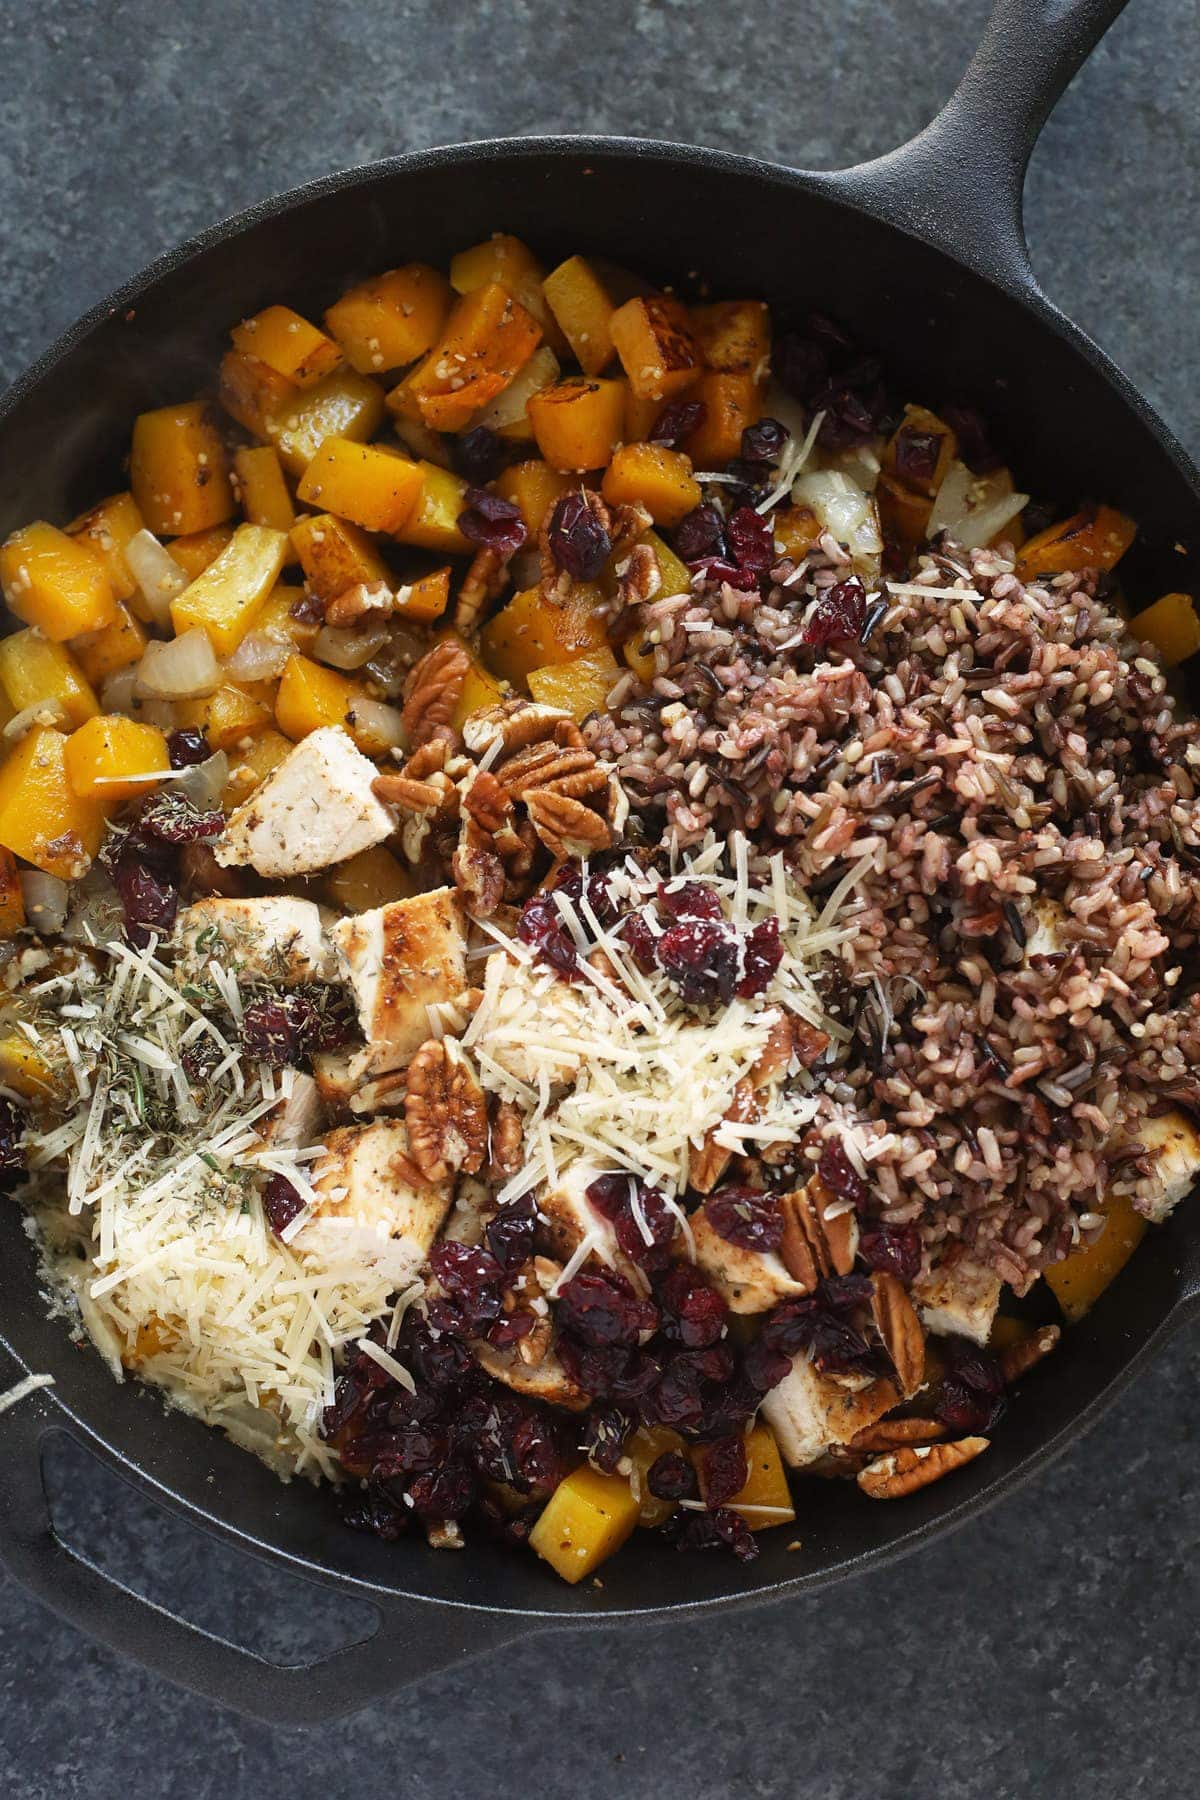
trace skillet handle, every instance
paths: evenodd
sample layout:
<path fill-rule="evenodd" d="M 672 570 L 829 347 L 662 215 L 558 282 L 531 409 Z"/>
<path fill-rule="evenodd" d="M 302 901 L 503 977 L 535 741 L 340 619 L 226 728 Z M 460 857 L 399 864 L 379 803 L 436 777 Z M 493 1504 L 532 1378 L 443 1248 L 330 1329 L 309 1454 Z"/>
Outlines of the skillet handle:
<path fill-rule="evenodd" d="M 42 1472 L 42 1443 L 51 1432 L 65 1428 L 65 1417 L 47 1390 L 40 1390 L 0 1415 L 0 1568 L 75 1627 L 171 1681 L 239 1714 L 274 1725 L 313 1726 L 344 1716 L 429 1674 L 492 1650 L 529 1632 L 529 1621 L 514 1615 L 497 1616 L 467 1608 L 371 1598 L 380 1615 L 376 1633 L 306 1664 L 286 1666 L 274 1663 L 195 1625 L 137 1594 L 59 1538 L 53 1527 Z M 8 1373 L 7 1357 L 0 1359 L 0 1377 Z M 0 1393 L 11 1384 L 1 1377 Z"/>
<path fill-rule="evenodd" d="M 1042 128 L 1068 83 L 1125 5 L 1126 0 L 996 0 L 980 45 L 952 96 L 926 128 L 906 144 L 878 159 L 814 179 L 874 216 L 898 225 L 978 271 L 1028 295 L 1040 293 L 1028 256 L 1023 219 L 1023 191 L 1028 162 Z"/>

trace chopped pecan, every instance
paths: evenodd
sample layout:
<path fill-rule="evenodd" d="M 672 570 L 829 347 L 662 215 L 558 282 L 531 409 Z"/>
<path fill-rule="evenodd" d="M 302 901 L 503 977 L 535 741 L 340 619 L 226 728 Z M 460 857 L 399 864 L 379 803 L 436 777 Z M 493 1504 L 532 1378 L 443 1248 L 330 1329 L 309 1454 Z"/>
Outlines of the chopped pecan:
<path fill-rule="evenodd" d="M 429 1039 L 417 1052 L 408 1067 L 406 1082 L 405 1115 L 411 1157 L 427 1181 L 446 1181 L 453 1172 L 475 1173 L 482 1165 L 487 1150 L 487 1117 L 483 1093 L 471 1062 L 453 1039 Z"/>
<path fill-rule="evenodd" d="M 487 839 L 468 823 L 451 859 L 451 873 L 455 885 L 463 895 L 471 912 L 479 918 L 489 918 L 502 901 L 506 883 L 505 865 Z"/>
<path fill-rule="evenodd" d="M 474 630 L 485 608 L 501 596 L 508 585 L 508 557 L 493 549 L 482 547 L 476 552 L 461 585 L 455 602 L 454 621 L 456 629 L 465 636 Z"/>
<path fill-rule="evenodd" d="M 833 1275 L 848 1275 L 854 1267 L 858 1237 L 857 1223 L 853 1211 L 839 1212 L 829 1220 L 824 1215 L 833 1197 L 815 1175 L 804 1187 L 781 1196 L 779 1202 L 784 1221 L 784 1236 L 779 1253 L 793 1278 L 815 1287 L 817 1281 Z"/>
<path fill-rule="evenodd" d="M 903 1447 L 870 1462 L 857 1477 L 858 1485 L 870 1498 L 884 1500 L 901 1497 L 927 1486 L 974 1459 L 989 1446 L 989 1438 L 976 1436 L 948 1443 L 937 1443 L 922 1447 Z"/>
<path fill-rule="evenodd" d="M 567 726 L 574 735 L 573 741 L 581 745 L 583 739 L 572 719 L 561 709 L 522 699 L 512 699 L 474 713 L 464 727 L 464 739 L 468 748 L 475 756 L 484 756 L 498 741 L 507 757 L 528 745 L 548 739 L 556 741 L 556 731 Z"/>
<path fill-rule="evenodd" d="M 548 1314 L 535 1314 L 533 1327 L 517 1341 L 517 1355 L 527 1367 L 538 1367 L 544 1361 L 552 1345 L 554 1334 L 553 1322 Z"/>
<path fill-rule="evenodd" d="M 872 1452 L 886 1452 L 906 1446 L 921 1446 L 946 1438 L 948 1428 L 942 1421 L 930 1418 L 905 1417 L 892 1419 L 883 1419 L 859 1431 L 850 1442 L 850 1449 Z"/>
<path fill-rule="evenodd" d="M 925 1378 L 925 1342 L 924 1331 L 904 1284 L 894 1275 L 885 1271 L 876 1271 L 872 1278 L 872 1313 L 876 1327 L 893 1364 L 901 1391 L 906 1398 L 915 1393 Z"/>
<path fill-rule="evenodd" d="M 359 583 L 345 590 L 325 605 L 325 621 L 330 627 L 341 628 L 350 627 L 372 614 L 388 614 L 394 610 L 394 595 L 385 582 Z"/>
<path fill-rule="evenodd" d="M 1000 1364 L 1005 1382 L 1011 1384 L 1050 1353 L 1058 1343 L 1061 1336 L 1060 1326 L 1051 1323 L 1007 1346 L 1000 1355 Z"/>
<path fill-rule="evenodd" d="M 620 503 L 611 509 L 607 528 L 613 545 L 613 555 L 619 557 L 652 527 L 653 519 L 647 508 L 638 502 Z"/>
<path fill-rule="evenodd" d="M 402 765 L 402 774 L 413 780 L 425 781 L 434 775 L 444 772 L 449 758 L 449 747 L 444 739 L 433 739 L 417 747 Z"/>
<path fill-rule="evenodd" d="M 410 813 L 431 817 L 440 809 L 443 797 L 441 787 L 431 782 L 415 780 L 401 771 L 389 772 L 379 774 L 372 784 L 373 792 L 381 801 Z"/>
<path fill-rule="evenodd" d="M 828 1034 L 798 1016 L 793 1016 L 792 1024 L 794 1047 L 796 1055 L 802 1067 L 806 1069 L 811 1068 L 829 1046 L 830 1038 Z"/>
<path fill-rule="evenodd" d="M 609 772 L 606 766 L 597 763 L 593 768 L 558 777 L 549 782 L 538 782 L 538 787 L 550 787 L 556 792 L 572 799 L 585 799 L 603 796 L 606 809 L 609 795 Z"/>
<path fill-rule="evenodd" d="M 706 1194 L 711 1193 L 726 1171 L 734 1152 L 717 1141 L 716 1134 L 724 1123 L 748 1123 L 758 1118 L 758 1108 L 751 1082 L 745 1078 L 737 1083 L 730 1105 L 719 1125 L 710 1128 L 689 1166 L 689 1183 L 698 1193 Z"/>
<path fill-rule="evenodd" d="M 513 807 L 511 798 L 491 771 L 479 769 L 464 787 L 461 806 L 482 832 L 493 837 L 510 821 Z"/>
<path fill-rule="evenodd" d="M 516 798 L 522 797 L 528 788 L 554 786 L 569 777 L 596 769 L 599 764 L 594 753 L 584 748 L 563 748 L 552 742 L 539 742 L 522 749 L 508 758 L 497 771 L 497 779 L 507 793 Z"/>
<path fill-rule="evenodd" d="M 662 577 L 657 558 L 651 545 L 634 543 L 625 559 L 614 564 L 617 581 L 616 604 L 620 609 L 647 603 L 660 591 Z"/>
<path fill-rule="evenodd" d="M 579 801 L 550 789 L 539 787 L 528 791 L 524 796 L 530 819 L 538 836 L 554 857 L 586 857 L 608 848 L 612 840 L 609 826 L 599 814 Z"/>
<path fill-rule="evenodd" d="M 794 1042 L 794 1027 L 797 1022 L 791 1014 L 781 1013 L 769 1030 L 761 1052 L 752 1069 L 750 1078 L 756 1090 L 761 1089 L 777 1081 L 785 1074 L 792 1057 Z"/>
<path fill-rule="evenodd" d="M 512 1101 L 500 1100 L 491 1123 L 489 1177 L 492 1182 L 500 1184 L 516 1173 L 521 1166 L 524 1134 L 520 1111 Z"/>
<path fill-rule="evenodd" d="M 410 744 L 418 747 L 431 739 L 449 733 L 451 719 L 462 695 L 471 664 L 464 645 L 448 639 L 437 644 L 418 661 L 409 676 L 402 720 Z"/>

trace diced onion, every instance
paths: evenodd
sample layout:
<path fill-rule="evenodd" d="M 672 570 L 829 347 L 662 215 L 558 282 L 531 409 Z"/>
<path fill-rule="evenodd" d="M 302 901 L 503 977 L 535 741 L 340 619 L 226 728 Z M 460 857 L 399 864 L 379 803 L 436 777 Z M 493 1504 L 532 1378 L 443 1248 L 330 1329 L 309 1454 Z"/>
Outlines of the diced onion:
<path fill-rule="evenodd" d="M 840 472 L 867 494 L 873 494 L 877 488 L 881 467 L 881 455 L 884 439 L 876 438 L 835 453 L 823 459 L 826 467 Z"/>
<path fill-rule="evenodd" d="M 6 741 L 14 742 L 25 737 L 37 723 L 47 723 L 57 726 L 64 722 L 65 714 L 61 703 L 53 698 L 46 698 L 21 709 L 3 726 L 3 736 Z"/>
<path fill-rule="evenodd" d="M 382 620 L 376 620 L 355 628 L 322 627 L 314 640 L 312 652 L 315 659 L 342 670 L 359 669 L 369 662 L 387 642 L 390 635 L 390 627 Z"/>
<path fill-rule="evenodd" d="M 528 401 L 532 395 L 556 382 L 561 371 L 557 358 L 548 346 L 542 346 L 533 355 L 513 380 L 473 418 L 472 425 L 485 427 L 495 432 L 525 420 Z"/>
<path fill-rule="evenodd" d="M 137 679 L 137 665 L 130 665 L 115 671 L 104 679 L 99 695 L 103 711 L 107 714 L 121 713 L 130 714 L 136 705 L 135 694 Z"/>
<path fill-rule="evenodd" d="M 187 769 L 174 784 L 175 790 L 184 793 L 200 811 L 207 810 L 215 807 L 219 802 L 228 781 L 230 768 L 228 754 L 221 749 L 202 762 Z"/>
<path fill-rule="evenodd" d="M 877 578 L 883 545 L 874 500 L 844 473 L 834 470 L 820 470 L 801 474 L 792 488 L 794 502 L 811 507 L 824 529 L 848 549 L 857 572 L 866 580 Z"/>
<path fill-rule="evenodd" d="M 63 880 L 37 870 L 21 870 L 19 876 L 27 921 L 33 930 L 43 935 L 51 935 L 61 931 L 67 915 L 69 892 L 68 884 Z"/>
<path fill-rule="evenodd" d="M 980 548 L 992 542 L 1020 513 L 1028 502 L 1029 495 L 1014 493 L 1010 472 L 1006 468 L 978 478 L 959 460 L 950 464 L 931 511 L 928 529 L 930 538 L 943 532 L 964 549 Z"/>
<path fill-rule="evenodd" d="M 137 667 L 136 691 L 137 695 L 169 699 L 202 698 L 215 692 L 221 681 L 221 670 L 207 635 L 197 627 L 167 641 L 153 641 L 148 644 Z"/>
<path fill-rule="evenodd" d="M 226 675 L 232 682 L 252 682 L 273 679 L 281 675 L 286 664 L 295 653 L 295 644 L 290 640 L 267 632 L 253 631 L 246 635 L 226 663 Z"/>
<path fill-rule="evenodd" d="M 125 548 L 125 559 L 156 624 L 162 627 L 170 626 L 170 602 L 190 584 L 190 577 L 149 530 L 144 529 L 134 534 Z"/>
<path fill-rule="evenodd" d="M 377 755 L 391 748 L 398 748 L 403 744 L 404 733 L 401 713 L 399 709 L 381 702 L 368 699 L 355 699 L 352 706 L 353 735 L 360 746 L 370 754 Z"/>

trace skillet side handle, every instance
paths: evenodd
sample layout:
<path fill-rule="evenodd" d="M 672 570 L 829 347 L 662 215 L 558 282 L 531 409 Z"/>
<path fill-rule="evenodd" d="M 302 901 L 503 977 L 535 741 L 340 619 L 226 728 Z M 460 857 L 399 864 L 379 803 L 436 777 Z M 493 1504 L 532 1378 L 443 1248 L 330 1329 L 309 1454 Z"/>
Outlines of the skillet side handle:
<path fill-rule="evenodd" d="M 307 1664 L 279 1665 L 190 1623 L 117 1581 L 55 1535 L 42 1476 L 42 1441 L 64 1425 L 62 1415 L 43 1389 L 0 1415 L 0 1568 L 74 1627 L 163 1677 L 241 1715 L 278 1726 L 314 1726 L 345 1716 L 429 1674 L 485 1653 L 528 1633 L 529 1622 L 511 1615 L 497 1616 L 466 1608 L 400 1601 L 376 1601 L 381 1621 L 373 1635 Z"/>
<path fill-rule="evenodd" d="M 947 104 L 918 136 L 881 158 L 815 179 L 873 215 L 904 228 L 978 270 L 1027 294 L 1040 292 L 1029 261 L 1023 221 L 1023 189 L 1030 156 L 1042 128 L 1067 85 L 1125 5 L 1126 0 L 996 0 L 977 51 Z"/>

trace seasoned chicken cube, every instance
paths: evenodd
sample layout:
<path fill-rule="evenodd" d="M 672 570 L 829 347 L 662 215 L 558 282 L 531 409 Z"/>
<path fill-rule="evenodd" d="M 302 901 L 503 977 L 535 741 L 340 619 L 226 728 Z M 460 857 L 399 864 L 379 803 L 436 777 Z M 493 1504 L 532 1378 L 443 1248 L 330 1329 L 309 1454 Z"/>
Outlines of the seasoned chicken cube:
<path fill-rule="evenodd" d="M 248 864 L 264 877 L 283 878 L 319 872 L 383 841 L 396 830 L 396 815 L 378 800 L 372 788 L 378 771 L 340 727 L 321 727 L 297 744 L 243 804 L 234 810 L 214 848 L 217 862 L 225 866 Z"/>
<path fill-rule="evenodd" d="M 785 1462 L 794 1467 L 803 1467 L 818 1460 L 831 1446 L 845 1445 L 860 1431 L 875 1423 L 900 1402 L 900 1393 L 892 1383 L 881 1378 L 861 1384 L 820 1373 L 802 1353 L 793 1359 L 791 1370 L 765 1397 L 759 1410 L 772 1429 Z"/>
<path fill-rule="evenodd" d="M 399 900 L 338 922 L 329 931 L 345 978 L 353 992 L 364 1037 L 372 1054 L 367 1067 L 373 1075 L 403 1067 L 431 1034 L 428 1008 L 456 999 L 466 989 L 465 934 L 461 904 L 455 889 L 447 887 Z"/>
<path fill-rule="evenodd" d="M 326 1108 L 314 1077 L 300 1071 L 290 1069 L 283 1072 L 282 1083 L 285 1089 L 278 1105 L 257 1122 L 254 1128 L 265 1145 L 272 1149 L 293 1149 L 310 1146 L 316 1139 L 325 1125 Z"/>
<path fill-rule="evenodd" d="M 1191 1192 L 1200 1176 L 1200 1135 L 1191 1119 L 1178 1110 L 1155 1116 L 1143 1117 L 1126 1136 L 1135 1140 L 1154 1156 L 1151 1177 L 1155 1186 L 1149 1197 L 1136 1201 L 1137 1210 L 1156 1223 L 1161 1223 L 1181 1200 Z"/>
<path fill-rule="evenodd" d="M 793 1279 L 779 1254 L 746 1249 L 730 1242 L 714 1230 L 702 1206 L 690 1217 L 696 1264 L 711 1280 L 733 1313 L 752 1314 L 766 1311 L 783 1299 L 801 1296 L 811 1291 L 807 1285 Z"/>
<path fill-rule="evenodd" d="M 223 967 L 276 984 L 334 981 L 338 975 L 337 959 L 325 936 L 325 922 L 336 917 L 308 899 L 280 896 L 252 898 L 208 897 L 181 910 L 175 928 L 176 968 L 184 980 L 199 980 L 209 961 L 215 958 Z"/>
<path fill-rule="evenodd" d="M 998 1275 L 965 1257 L 961 1257 L 951 1263 L 946 1263 L 919 1277 L 913 1285 L 912 1299 L 927 1330 L 933 1333 L 966 1336 L 982 1346 L 988 1341 L 999 1302 L 1002 1283 Z"/>
<path fill-rule="evenodd" d="M 371 1124 L 336 1128 L 324 1138 L 325 1155 L 312 1166 L 311 1182 L 319 1198 L 291 1243 L 295 1251 L 332 1263 L 361 1260 L 383 1267 L 399 1286 L 410 1282 L 425 1262 L 451 1204 L 453 1183 L 427 1183 L 408 1156 L 408 1135 L 402 1120 L 380 1120 Z"/>
<path fill-rule="evenodd" d="M 566 1264 L 590 1233 L 593 1252 L 597 1259 L 609 1265 L 620 1260 L 614 1225 L 592 1207 L 586 1196 L 586 1189 L 605 1171 L 598 1165 L 581 1158 L 569 1166 L 554 1186 L 547 1186 L 538 1192 L 536 1201 L 543 1237 L 552 1255 Z"/>
<path fill-rule="evenodd" d="M 475 1356 L 485 1371 L 517 1393 L 572 1411 L 584 1411 L 590 1404 L 590 1397 L 570 1379 L 556 1354 L 551 1350 L 536 1364 L 526 1364 L 515 1350 L 500 1350 L 481 1342 L 474 1346 Z"/>

